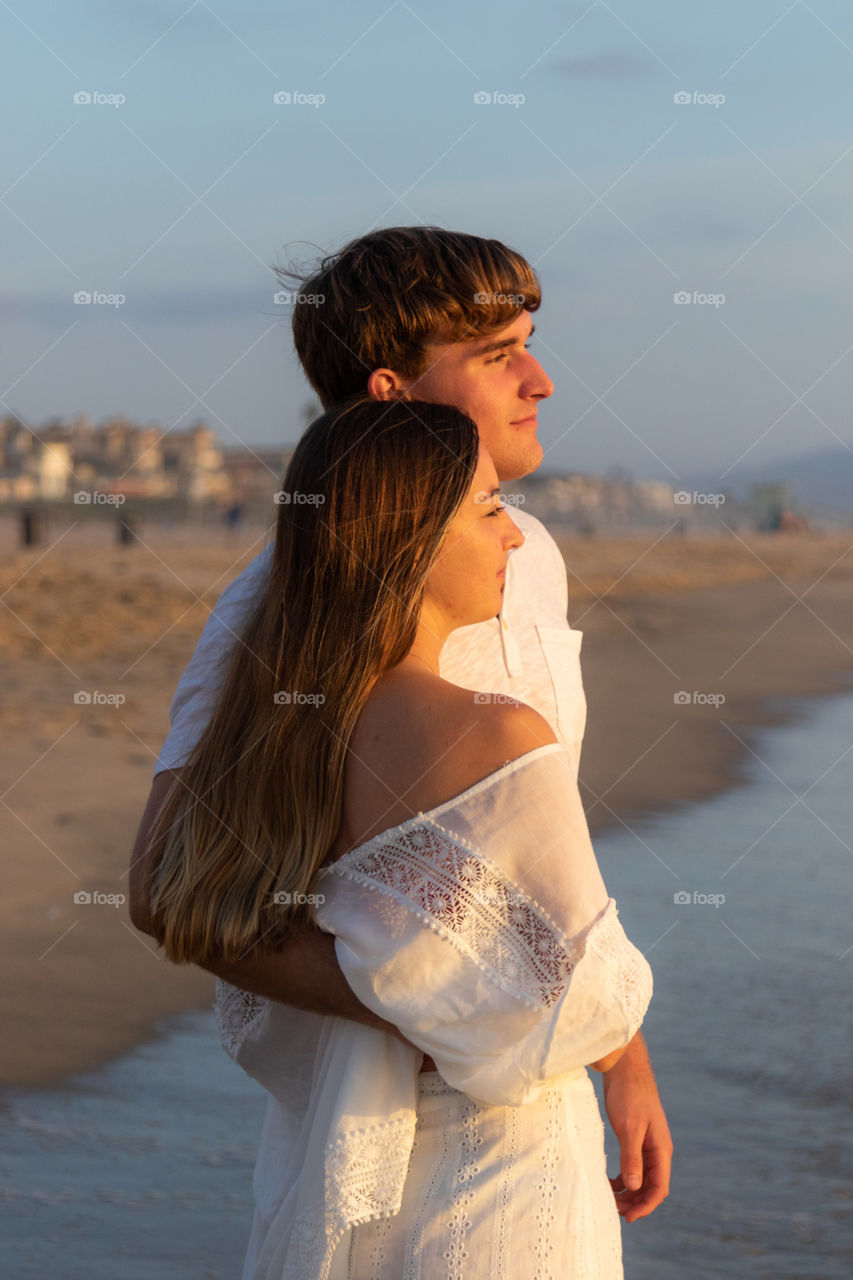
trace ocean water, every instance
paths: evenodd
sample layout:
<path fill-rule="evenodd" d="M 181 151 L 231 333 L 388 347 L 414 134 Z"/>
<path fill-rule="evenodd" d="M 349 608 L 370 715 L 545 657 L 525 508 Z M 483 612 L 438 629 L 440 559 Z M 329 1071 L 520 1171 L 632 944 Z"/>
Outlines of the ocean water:
<path fill-rule="evenodd" d="M 602 871 L 630 938 L 647 954 L 655 974 L 655 996 L 644 1027 L 676 1146 L 671 1196 L 650 1218 L 622 1227 L 627 1280 L 850 1280 L 853 1272 L 853 1138 L 850 1023 L 853 998 L 853 692 L 828 699 L 790 702 L 791 724 L 749 733 L 741 786 L 673 815 L 648 817 L 595 840 Z M 0 1097 L 0 1272 L 4 1279 L 73 1280 L 238 1280 L 251 1218 L 251 1173 L 264 1110 L 264 1094 L 221 1052 L 209 1012 L 171 1019 L 163 1036 L 99 1072 L 76 1078 L 58 1091 L 4 1091 Z M 619 1154 L 608 1132 L 609 1172 L 616 1173 Z"/>
<path fill-rule="evenodd" d="M 853 977 L 853 693 L 828 700 L 789 702 L 796 722 L 750 735 L 742 786 L 671 817 L 648 819 L 596 843 L 601 867 L 629 937 L 646 953 L 655 975 L 655 993 L 644 1028 L 676 1148 L 670 1197 L 650 1218 L 622 1226 L 626 1276 L 633 1280 L 817 1280 L 849 1280 L 853 1275 L 853 1058 L 851 1047 Z M 618 1157 L 607 1162 L 611 1176 L 617 1171 Z"/>

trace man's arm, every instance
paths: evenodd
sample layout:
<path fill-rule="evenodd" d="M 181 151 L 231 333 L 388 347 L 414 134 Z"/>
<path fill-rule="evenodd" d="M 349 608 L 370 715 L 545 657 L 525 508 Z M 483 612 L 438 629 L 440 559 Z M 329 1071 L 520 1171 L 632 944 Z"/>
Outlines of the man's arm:
<path fill-rule="evenodd" d="M 647 1049 L 642 1033 L 638 1032 L 616 1064 L 603 1074 L 605 1108 L 612 1127 L 620 1144 L 620 1174 L 611 1180 L 619 1212 L 628 1223 L 649 1215 L 668 1196 L 673 1146 L 669 1128 L 658 1093 Z"/>
<path fill-rule="evenodd" d="M 393 1025 L 384 1021 L 360 1002 L 346 982 L 335 955 L 334 936 L 310 925 L 298 937 L 274 953 L 250 952 L 235 964 L 207 964 L 202 967 L 235 986 L 258 995 L 321 1014 L 339 1016 L 381 1028 L 404 1039 Z M 145 872 L 148 861 L 157 851 L 151 842 L 152 831 L 174 780 L 181 777 L 181 770 L 165 770 L 155 775 L 132 852 L 129 882 L 129 907 L 131 922 L 142 932 L 151 933 L 149 906 L 145 892 Z"/>

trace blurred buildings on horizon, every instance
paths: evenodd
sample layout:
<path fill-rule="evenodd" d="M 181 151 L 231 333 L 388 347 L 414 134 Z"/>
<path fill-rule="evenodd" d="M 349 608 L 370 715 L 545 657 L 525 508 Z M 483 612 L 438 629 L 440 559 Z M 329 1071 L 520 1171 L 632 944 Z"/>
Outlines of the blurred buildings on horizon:
<path fill-rule="evenodd" d="M 274 513 L 273 503 L 292 454 L 292 447 L 223 447 L 213 430 L 200 419 L 186 429 L 164 431 L 156 424 L 141 425 L 117 415 L 96 426 L 88 415 L 51 420 L 33 429 L 13 414 L 0 419 L 0 506 L 80 504 L 94 507 L 131 503 L 139 513 L 220 511 L 231 519 L 268 522 Z M 676 489 L 666 482 L 635 479 L 619 468 L 604 475 L 538 472 L 504 488 L 507 506 L 520 506 L 562 533 L 587 536 L 645 530 L 720 531 L 722 519 L 730 526 L 803 531 L 809 528 L 808 512 L 797 509 L 786 483 L 754 485 L 748 497 Z"/>

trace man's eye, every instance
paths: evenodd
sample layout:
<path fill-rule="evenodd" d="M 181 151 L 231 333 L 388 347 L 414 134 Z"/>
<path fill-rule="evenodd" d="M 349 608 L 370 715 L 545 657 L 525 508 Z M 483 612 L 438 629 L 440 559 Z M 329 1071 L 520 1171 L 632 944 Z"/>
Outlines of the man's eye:
<path fill-rule="evenodd" d="M 501 353 L 496 356 L 488 360 L 487 359 L 487 363 L 494 363 L 502 361 L 507 358 L 506 353 Z"/>

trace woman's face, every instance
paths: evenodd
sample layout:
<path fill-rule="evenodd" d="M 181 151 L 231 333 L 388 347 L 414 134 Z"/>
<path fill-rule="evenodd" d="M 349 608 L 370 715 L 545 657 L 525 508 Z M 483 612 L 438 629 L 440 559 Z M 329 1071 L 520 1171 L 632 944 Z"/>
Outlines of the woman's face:
<path fill-rule="evenodd" d="M 509 553 L 523 544 L 523 535 L 500 502 L 498 477 L 490 455 L 481 444 L 472 484 L 446 535 L 437 559 L 426 581 L 421 623 L 439 634 L 447 634 L 455 628 L 490 619 L 500 612 L 504 588 L 506 564 Z"/>

